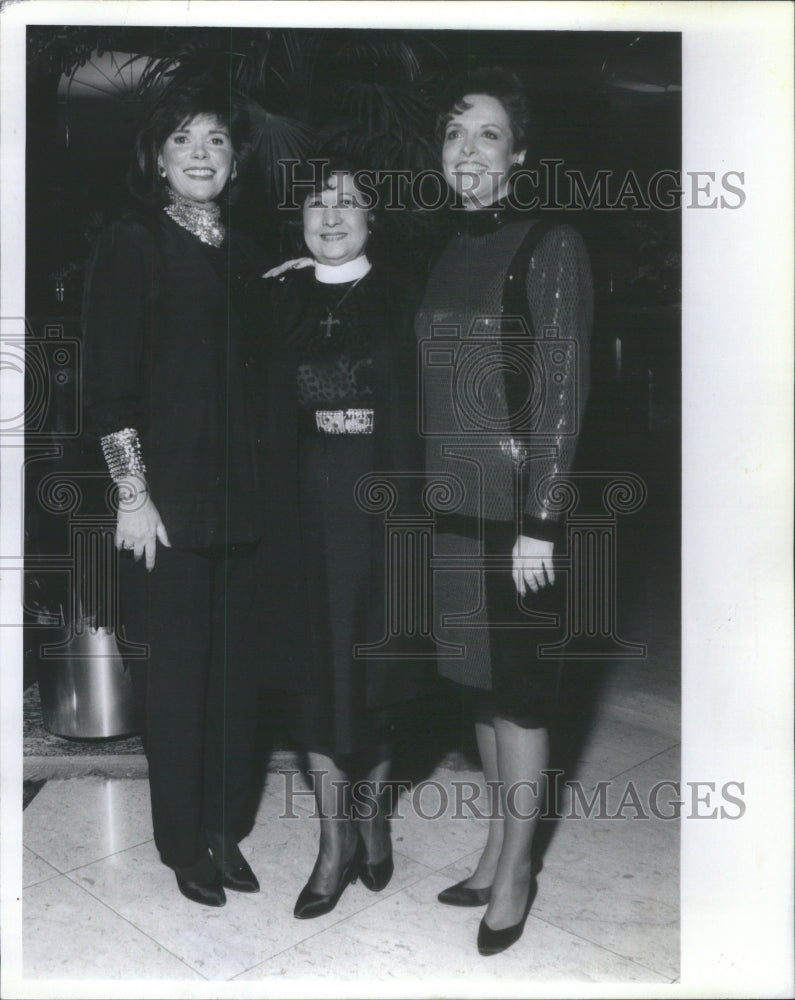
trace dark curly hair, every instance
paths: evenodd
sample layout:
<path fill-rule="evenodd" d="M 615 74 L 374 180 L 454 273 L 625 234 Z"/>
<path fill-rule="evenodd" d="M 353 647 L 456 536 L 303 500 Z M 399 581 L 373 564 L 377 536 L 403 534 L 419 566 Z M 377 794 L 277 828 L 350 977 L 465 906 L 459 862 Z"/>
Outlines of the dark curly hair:
<path fill-rule="evenodd" d="M 179 127 L 202 115 L 211 116 L 228 129 L 237 167 L 239 178 L 249 151 L 249 121 L 245 98 L 212 82 L 197 81 L 170 87 L 153 108 L 136 138 L 133 161 L 128 172 L 128 188 L 137 202 L 150 206 L 159 206 L 168 202 L 167 184 L 158 172 L 158 156 L 167 138 Z"/>
<path fill-rule="evenodd" d="M 467 95 L 482 94 L 495 98 L 501 103 L 509 119 L 514 147 L 517 151 L 526 149 L 529 141 L 531 126 L 531 118 L 526 91 L 522 81 L 511 71 L 502 67 L 492 67 L 478 69 L 459 74 L 450 81 L 443 92 L 439 105 L 439 113 L 437 117 L 437 133 L 440 144 L 443 140 L 446 126 L 453 117 L 469 107 L 464 99 Z"/>

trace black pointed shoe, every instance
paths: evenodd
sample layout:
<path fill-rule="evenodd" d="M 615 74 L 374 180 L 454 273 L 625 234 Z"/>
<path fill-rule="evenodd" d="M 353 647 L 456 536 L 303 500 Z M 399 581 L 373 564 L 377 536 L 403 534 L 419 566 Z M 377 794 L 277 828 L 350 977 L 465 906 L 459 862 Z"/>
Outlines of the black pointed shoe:
<path fill-rule="evenodd" d="M 379 862 L 373 863 L 362 860 L 358 872 L 359 877 L 363 885 L 372 892 L 380 892 L 388 885 L 394 872 L 394 863 L 391 848 L 389 854 Z"/>
<path fill-rule="evenodd" d="M 477 907 L 485 905 L 490 901 L 491 887 L 476 889 L 464 886 L 464 880 L 443 890 L 437 897 L 438 901 L 446 905 L 465 907 Z"/>
<path fill-rule="evenodd" d="M 485 917 L 481 920 L 478 931 L 477 940 L 478 952 L 483 956 L 489 956 L 502 952 L 519 940 L 522 935 L 527 917 L 538 888 L 534 878 L 529 889 L 528 898 L 523 915 L 520 921 L 508 927 L 497 930 L 492 929 L 487 923 Z"/>
<path fill-rule="evenodd" d="M 387 806 L 386 795 L 382 791 L 377 798 L 377 810 L 375 814 L 366 818 L 360 816 L 356 816 L 356 826 L 362 849 L 362 858 L 358 873 L 363 885 L 371 892 L 381 892 L 389 883 L 394 873 L 394 864 L 389 816 L 391 805 Z M 369 861 L 369 855 L 375 845 L 375 853 L 384 853 L 382 860 L 375 862 Z"/>
<path fill-rule="evenodd" d="M 187 898 L 194 902 L 204 905 L 218 907 L 225 905 L 226 900 L 221 873 L 217 870 L 208 857 L 204 857 L 198 862 L 190 866 L 174 869 L 177 883 L 181 893 Z"/>
<path fill-rule="evenodd" d="M 260 891 L 260 886 L 256 877 L 248 863 L 243 858 L 243 863 L 232 870 L 225 868 L 222 872 L 222 883 L 225 888 L 235 891 L 249 893 L 255 893 Z"/>
<path fill-rule="evenodd" d="M 334 909 L 347 886 L 356 882 L 362 860 L 362 847 L 361 842 L 357 841 L 354 852 L 349 862 L 342 870 L 335 890 L 331 893 L 318 893 L 310 889 L 309 883 L 306 884 L 299 895 L 294 908 L 294 917 L 298 919 L 311 919 L 329 913 Z"/>
<path fill-rule="evenodd" d="M 253 893 L 260 891 L 260 884 L 248 863 L 241 853 L 237 843 L 222 835 L 209 833 L 206 835 L 213 863 L 221 874 L 223 887 L 237 892 Z"/>

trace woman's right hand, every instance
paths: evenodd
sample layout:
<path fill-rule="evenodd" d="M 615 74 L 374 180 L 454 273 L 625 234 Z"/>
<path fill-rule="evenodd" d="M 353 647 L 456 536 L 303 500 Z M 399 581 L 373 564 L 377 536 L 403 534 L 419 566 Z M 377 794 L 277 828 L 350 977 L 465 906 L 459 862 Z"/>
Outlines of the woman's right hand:
<path fill-rule="evenodd" d="M 314 260 L 310 257 L 304 257 L 289 260 L 269 270 L 262 275 L 263 278 L 272 278 L 277 277 L 286 271 L 293 269 L 301 269 L 314 265 Z"/>
<path fill-rule="evenodd" d="M 167 547 L 171 547 L 167 532 L 156 506 L 147 492 L 143 495 L 139 493 L 132 499 L 121 496 L 118 506 L 115 540 L 116 548 L 132 550 L 137 562 L 144 556 L 147 570 L 151 571 L 155 567 L 157 540 Z"/>

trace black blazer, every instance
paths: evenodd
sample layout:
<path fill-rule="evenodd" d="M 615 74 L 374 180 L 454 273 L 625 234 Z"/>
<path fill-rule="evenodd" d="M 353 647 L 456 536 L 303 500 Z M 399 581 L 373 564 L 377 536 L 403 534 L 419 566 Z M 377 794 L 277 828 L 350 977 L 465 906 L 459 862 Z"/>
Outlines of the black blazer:
<path fill-rule="evenodd" d="M 251 349 L 237 311 L 234 289 L 241 276 L 260 267 L 253 248 L 232 233 L 222 248 L 210 248 L 159 211 L 147 225 L 131 221 L 110 226 L 98 240 L 88 269 L 84 301 L 84 396 L 87 430 L 94 439 L 131 426 L 139 432 L 150 491 L 174 547 L 191 548 L 255 541 L 261 533 L 262 503 L 256 457 L 255 424 L 250 412 L 255 388 L 246 381 Z"/>

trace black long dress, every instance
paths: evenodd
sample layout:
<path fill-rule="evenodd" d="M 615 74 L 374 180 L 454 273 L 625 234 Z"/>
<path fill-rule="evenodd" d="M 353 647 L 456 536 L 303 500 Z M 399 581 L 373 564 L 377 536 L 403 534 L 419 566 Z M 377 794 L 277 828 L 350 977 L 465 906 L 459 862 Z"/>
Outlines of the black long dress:
<path fill-rule="evenodd" d="M 294 692 L 291 730 L 307 749 L 339 755 L 365 750 L 383 736 L 393 706 L 415 696 L 418 670 L 401 661 L 368 658 L 362 648 L 383 638 L 385 625 L 384 517 L 365 511 L 355 497 L 356 483 L 367 474 L 419 469 L 413 386 L 415 370 L 411 296 L 397 293 L 373 268 L 358 282 L 331 285 L 318 282 L 310 268 L 270 283 L 264 311 L 272 333 L 268 360 L 269 440 L 266 463 L 272 490 L 262 554 L 263 605 L 273 622 L 268 671 L 271 686 Z"/>
<path fill-rule="evenodd" d="M 436 520 L 434 589 L 436 638 L 440 641 L 439 673 L 469 688 L 491 691 L 499 714 L 545 725 L 554 709 L 560 671 L 559 661 L 544 661 L 534 654 L 537 643 L 550 640 L 549 625 L 560 619 L 562 596 L 560 582 L 518 602 L 511 574 L 511 553 L 517 534 L 559 542 L 558 516 L 540 488 L 571 468 L 588 395 L 592 291 L 590 264 L 580 235 L 568 225 L 543 226 L 538 239 L 530 235 L 537 221 L 499 205 L 481 211 L 459 213 L 459 230 L 442 253 L 431 274 L 415 323 L 422 362 L 422 412 L 427 475 L 455 476 L 462 498 L 457 511 Z"/>

